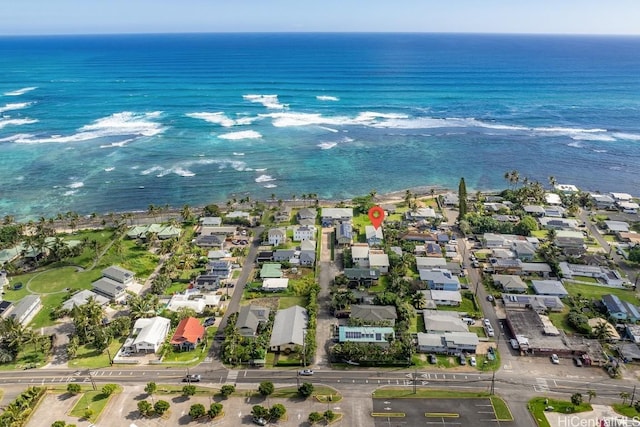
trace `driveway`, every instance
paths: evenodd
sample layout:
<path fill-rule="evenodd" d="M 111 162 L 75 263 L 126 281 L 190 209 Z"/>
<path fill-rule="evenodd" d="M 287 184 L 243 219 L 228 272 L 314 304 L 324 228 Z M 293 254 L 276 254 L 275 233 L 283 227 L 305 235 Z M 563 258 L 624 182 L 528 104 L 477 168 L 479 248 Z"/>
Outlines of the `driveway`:
<path fill-rule="evenodd" d="M 331 337 L 332 325 L 336 323 L 335 317 L 331 315 L 329 307 L 330 299 L 330 287 L 333 280 L 340 270 L 331 259 L 331 240 L 333 228 L 323 228 L 320 246 L 319 284 L 320 290 L 318 297 L 319 308 L 317 316 L 316 341 L 317 349 L 313 367 L 330 367 L 329 360 L 328 349 L 331 344 Z"/>

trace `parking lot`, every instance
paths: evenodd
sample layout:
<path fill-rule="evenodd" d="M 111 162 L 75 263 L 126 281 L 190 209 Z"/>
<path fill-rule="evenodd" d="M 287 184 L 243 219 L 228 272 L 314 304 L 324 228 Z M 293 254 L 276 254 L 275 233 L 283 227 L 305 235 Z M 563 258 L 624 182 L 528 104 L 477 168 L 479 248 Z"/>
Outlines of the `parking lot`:
<path fill-rule="evenodd" d="M 485 427 L 509 424 L 513 424 L 503 421 L 497 422 L 491 401 L 487 398 L 433 399 L 373 399 L 373 413 L 404 413 L 405 417 L 390 417 L 378 416 L 374 418 L 376 427 L 430 425 L 446 427 L 472 426 L 477 427 Z"/>

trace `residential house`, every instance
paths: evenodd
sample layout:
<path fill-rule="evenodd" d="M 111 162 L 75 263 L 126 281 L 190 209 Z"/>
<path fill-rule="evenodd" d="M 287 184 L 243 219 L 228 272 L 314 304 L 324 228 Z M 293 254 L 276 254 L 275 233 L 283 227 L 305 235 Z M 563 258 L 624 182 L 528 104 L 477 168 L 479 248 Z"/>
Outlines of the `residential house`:
<path fill-rule="evenodd" d="M 539 218 L 538 220 L 542 228 L 547 230 L 551 229 L 560 230 L 578 230 L 578 221 L 574 219 L 563 218 L 559 217 L 552 217 L 550 216 L 548 217 Z"/>
<path fill-rule="evenodd" d="M 354 244 L 351 248 L 351 255 L 353 264 L 361 268 L 365 268 L 369 267 L 369 246 L 365 244 Z"/>
<path fill-rule="evenodd" d="M 443 195 L 442 194 L 442 199 L 445 206 L 450 207 L 457 206 L 459 202 L 459 198 L 457 194 L 458 193 L 449 192 Z"/>
<path fill-rule="evenodd" d="M 638 203 L 632 202 L 617 202 L 617 205 L 619 208 L 623 213 L 632 214 L 637 214 L 639 209 L 640 209 L 640 205 Z"/>
<path fill-rule="evenodd" d="M 274 218 L 275 222 L 288 222 L 291 220 L 292 212 L 292 208 L 287 205 L 283 205 L 285 206 L 280 207 L 276 213 L 274 214 Z"/>
<path fill-rule="evenodd" d="M 314 225 L 316 221 L 317 213 L 317 209 L 307 208 L 301 208 L 297 213 L 297 219 L 299 224 L 304 225 Z"/>
<path fill-rule="evenodd" d="M 311 225 L 302 225 L 293 227 L 293 241 L 303 241 L 314 240 L 317 232 L 315 226 Z"/>
<path fill-rule="evenodd" d="M 565 253 L 570 252 L 577 255 L 584 253 L 586 249 L 584 242 L 584 237 L 583 233 L 576 231 L 558 230 L 556 233 L 555 244 L 565 252 Z"/>
<path fill-rule="evenodd" d="M 434 233 L 423 232 L 412 231 L 405 233 L 402 237 L 403 240 L 413 242 L 437 242 L 437 237 Z"/>
<path fill-rule="evenodd" d="M 353 239 L 353 228 L 351 222 L 342 222 L 337 225 L 336 230 L 336 242 L 340 245 L 348 245 L 352 243 Z"/>
<path fill-rule="evenodd" d="M 378 269 L 364 268 L 345 268 L 344 273 L 345 277 L 350 280 L 350 288 L 352 284 L 357 287 L 362 286 L 370 287 L 373 283 L 373 281 L 377 281 L 380 277 L 380 273 Z"/>
<path fill-rule="evenodd" d="M 515 275 L 510 275 L 494 274 L 492 277 L 494 284 L 502 288 L 503 291 L 507 293 L 526 293 L 528 290 L 528 286 L 519 276 Z"/>
<path fill-rule="evenodd" d="M 282 228 L 273 228 L 268 231 L 268 241 L 270 245 L 277 246 L 286 242 L 286 229 Z"/>
<path fill-rule="evenodd" d="M 568 293 L 561 282 L 557 280 L 532 280 L 532 285 L 534 292 L 538 295 L 555 296 L 561 298 L 568 296 Z"/>
<path fill-rule="evenodd" d="M 560 262 L 559 265 L 563 278 L 572 279 L 576 276 L 582 276 L 595 278 L 599 281 L 604 283 L 609 286 L 616 287 L 622 287 L 626 280 L 621 276 L 619 272 L 599 265 L 570 264 L 566 262 Z"/>
<path fill-rule="evenodd" d="M 322 208 L 321 215 L 321 223 L 323 227 L 329 227 L 335 225 L 342 222 L 346 222 L 350 223 L 353 218 L 353 208 Z"/>
<path fill-rule="evenodd" d="M 560 312 L 564 309 L 564 305 L 559 297 L 553 296 L 534 295 L 520 294 L 511 294 L 503 293 L 501 297 L 505 308 L 514 309 L 531 309 L 539 313 L 550 312 L 548 311 Z"/>
<path fill-rule="evenodd" d="M 193 309 L 197 313 L 202 313 L 205 309 L 219 306 L 221 298 L 221 295 L 210 293 L 204 293 L 199 289 L 187 289 L 184 293 L 174 294 L 169 301 L 166 307 L 169 311 L 176 312 L 183 308 Z"/>
<path fill-rule="evenodd" d="M 533 244 L 525 240 L 525 241 L 520 240 L 512 241 L 512 250 L 516 258 L 526 262 L 533 260 L 536 254 L 536 249 Z"/>
<path fill-rule="evenodd" d="M 625 233 L 630 231 L 630 227 L 628 223 L 627 222 L 619 221 L 605 221 L 605 224 L 609 234 L 621 233 Z"/>
<path fill-rule="evenodd" d="M 575 185 L 569 184 L 558 184 L 554 185 L 554 190 L 561 192 L 565 194 L 570 194 L 579 192 L 579 190 Z"/>
<path fill-rule="evenodd" d="M 633 196 L 627 193 L 621 193 L 613 192 L 608 194 L 615 200 L 616 203 L 621 202 L 628 202 L 632 201 L 633 197 Z"/>
<path fill-rule="evenodd" d="M 307 266 L 311 267 L 315 264 L 316 256 L 315 250 L 301 250 L 299 254 L 299 264 L 302 266 Z"/>
<path fill-rule="evenodd" d="M 154 353 L 158 351 L 164 342 L 169 332 L 171 321 L 166 318 L 157 316 L 150 318 L 140 318 L 134 323 L 131 334 L 125 341 L 123 345 L 123 350 L 135 353 Z"/>
<path fill-rule="evenodd" d="M 111 279 L 107 277 L 103 277 L 92 283 L 93 292 L 99 295 L 101 295 L 107 298 L 113 302 L 121 302 L 126 298 L 126 294 L 127 286 L 121 283 Z"/>
<path fill-rule="evenodd" d="M 201 217 L 199 221 L 202 227 L 220 227 L 222 224 L 222 218 L 220 217 Z"/>
<path fill-rule="evenodd" d="M 381 244 L 383 240 L 383 234 L 382 227 L 375 227 L 371 225 L 367 225 L 365 228 L 365 234 L 367 243 L 371 246 L 375 246 Z"/>
<path fill-rule="evenodd" d="M 423 318 L 425 326 L 425 331 L 428 333 L 461 332 L 469 332 L 468 324 L 461 320 L 459 312 L 430 310 L 423 310 Z"/>
<path fill-rule="evenodd" d="M 298 263 L 297 255 L 298 251 L 291 249 L 277 249 L 273 254 L 273 261 L 280 262 L 286 262 L 293 265 L 297 265 Z"/>
<path fill-rule="evenodd" d="M 67 300 L 62 304 L 62 309 L 68 311 L 72 310 L 76 306 L 81 306 L 86 304 L 92 298 L 98 305 L 103 306 L 107 305 L 109 303 L 109 299 L 101 295 L 85 289 L 78 292 L 73 295 Z"/>
<path fill-rule="evenodd" d="M 519 266 L 520 268 L 520 274 L 525 275 L 533 275 L 540 276 L 546 278 L 551 274 L 552 270 L 548 263 L 536 262 L 529 263 L 521 262 Z"/>
<path fill-rule="evenodd" d="M 459 306 L 462 302 L 462 296 L 460 291 L 434 290 L 421 290 L 417 292 L 422 292 L 425 296 L 425 300 L 428 305 L 432 306 L 428 301 L 432 301 L 437 306 Z"/>
<path fill-rule="evenodd" d="M 410 210 L 405 213 L 406 219 L 410 221 L 417 221 L 435 219 L 437 215 L 434 209 L 430 207 L 422 207 L 414 210 Z"/>
<path fill-rule="evenodd" d="M 205 339 L 206 329 L 199 321 L 199 320 L 193 317 L 188 317 L 181 320 L 177 327 L 175 332 L 170 340 L 170 344 L 181 351 L 188 351 L 195 350 L 200 343 Z"/>
<path fill-rule="evenodd" d="M 220 235 L 201 235 L 196 238 L 194 242 L 198 247 L 207 248 L 217 248 L 224 249 L 226 241 L 226 236 Z"/>
<path fill-rule="evenodd" d="M 640 344 L 640 325 L 627 324 L 625 327 L 625 334 L 627 338 L 636 344 Z M 608 328 L 609 334 L 615 339 L 614 333 L 617 334 L 616 330 L 611 324 L 607 322 Z M 622 337 L 618 334 L 617 338 L 618 340 Z M 601 320 L 606 322 L 606 320 L 602 319 Z"/>
<path fill-rule="evenodd" d="M 316 247 L 316 241 L 314 240 L 303 240 L 302 242 L 301 240 L 299 247 L 298 247 L 300 251 L 314 251 L 315 253 Z"/>
<path fill-rule="evenodd" d="M 131 285 L 135 279 L 135 273 L 131 271 L 125 269 L 114 265 L 106 268 L 102 272 L 102 276 L 113 280 L 127 286 Z"/>
<path fill-rule="evenodd" d="M 561 206 L 557 205 L 551 205 L 549 206 L 545 206 L 545 216 L 547 217 L 551 217 L 560 218 L 564 216 L 566 212 L 565 208 Z"/>
<path fill-rule="evenodd" d="M 543 206 L 537 205 L 527 205 L 523 207 L 523 209 L 527 214 L 536 217 L 541 217 L 545 215 L 545 210 Z"/>
<path fill-rule="evenodd" d="M 221 259 L 224 258 L 230 257 L 233 255 L 229 252 L 224 250 L 212 250 L 208 251 L 207 256 L 208 260 L 212 261 L 216 261 Z"/>
<path fill-rule="evenodd" d="M 243 211 L 231 211 L 233 212 L 229 212 L 224 216 L 228 219 L 240 219 L 249 221 L 251 216 L 249 212 Z"/>
<path fill-rule="evenodd" d="M 547 205 L 551 205 L 558 206 L 562 204 L 562 202 L 561 198 L 558 194 L 554 193 L 545 193 L 544 197 Z"/>
<path fill-rule="evenodd" d="M 383 327 L 363 326 L 359 327 L 351 326 L 339 326 L 338 331 L 338 339 L 340 343 L 346 342 L 365 343 L 372 343 L 384 346 L 388 346 L 390 342 L 395 339 L 395 330 L 391 327 Z"/>
<path fill-rule="evenodd" d="M 417 268 L 418 270 L 445 267 L 447 266 L 447 262 L 445 258 L 425 257 L 415 257 Z"/>
<path fill-rule="evenodd" d="M 264 263 L 260 271 L 260 276 L 262 279 L 271 278 L 279 278 L 283 277 L 283 273 L 281 269 L 282 265 L 278 263 Z"/>
<path fill-rule="evenodd" d="M 388 255 L 381 250 L 369 250 L 369 268 L 375 268 L 379 270 L 381 274 L 385 274 L 389 273 L 390 263 Z"/>
<path fill-rule="evenodd" d="M 617 295 L 611 294 L 607 294 L 602 297 L 602 302 L 606 309 L 609 316 L 617 320 L 625 320 L 634 323 L 638 322 L 640 319 L 640 309 L 636 306 L 620 299 Z"/>
<path fill-rule="evenodd" d="M 469 353 L 475 353 L 479 342 L 479 338 L 475 333 L 469 332 L 448 332 L 444 333 L 417 333 L 417 346 L 418 352 L 425 353 L 454 354 Z"/>
<path fill-rule="evenodd" d="M 612 197 L 608 195 L 598 194 L 592 194 L 591 196 L 595 206 L 597 209 L 601 209 L 608 210 L 615 209 L 615 201 Z"/>
<path fill-rule="evenodd" d="M 460 283 L 458 277 L 452 274 L 449 270 L 436 268 L 429 270 L 419 270 L 420 280 L 424 281 L 430 290 L 447 290 L 456 291 L 460 289 Z"/>
<path fill-rule="evenodd" d="M 430 257 L 443 257 L 442 249 L 439 244 L 430 242 L 425 244 L 425 251 L 427 256 Z"/>
<path fill-rule="evenodd" d="M 251 304 L 243 306 L 240 308 L 236 323 L 236 328 L 241 336 L 249 337 L 256 336 L 262 327 L 269 322 L 269 316 L 270 312 L 269 308 Z"/>
<path fill-rule="evenodd" d="M 220 280 L 225 280 L 231 278 L 232 267 L 232 263 L 227 260 L 220 260 L 209 263 L 209 273 L 211 276 L 215 276 L 220 278 Z"/>
<path fill-rule="evenodd" d="M 12 306 L 9 306 L 3 314 L 3 318 L 12 318 L 21 325 L 26 326 L 38 313 L 42 308 L 42 303 L 39 295 L 30 294 L 24 297 Z"/>
<path fill-rule="evenodd" d="M 287 290 L 289 282 L 289 278 L 268 278 L 263 280 L 262 286 L 262 290 L 265 291 L 274 292 L 283 291 Z"/>
<path fill-rule="evenodd" d="M 213 291 L 219 289 L 221 282 L 221 277 L 216 275 L 207 274 L 203 274 L 198 276 L 195 280 L 194 285 L 195 288 L 200 290 Z"/>
<path fill-rule="evenodd" d="M 380 326 L 384 325 L 389 326 L 394 326 L 397 318 L 397 315 L 395 306 L 363 305 L 351 305 L 351 311 L 350 318 L 358 320 L 363 326 Z"/>
<path fill-rule="evenodd" d="M 305 335 L 308 322 L 308 314 L 306 308 L 295 305 L 286 309 L 278 310 L 275 316 L 269 345 L 270 351 L 289 353 L 304 345 Z"/>

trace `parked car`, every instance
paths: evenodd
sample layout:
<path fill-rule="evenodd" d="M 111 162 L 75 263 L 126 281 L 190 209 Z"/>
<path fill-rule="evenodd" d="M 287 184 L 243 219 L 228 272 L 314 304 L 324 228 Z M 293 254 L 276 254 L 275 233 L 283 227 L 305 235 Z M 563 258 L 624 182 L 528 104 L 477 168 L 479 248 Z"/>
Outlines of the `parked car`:
<path fill-rule="evenodd" d="M 581 367 L 584 365 L 579 357 L 574 357 L 574 363 L 576 367 Z"/>
<path fill-rule="evenodd" d="M 262 418 L 254 416 L 252 418 L 252 422 L 257 425 L 264 426 L 268 425 L 268 421 L 263 418 Z"/>
<path fill-rule="evenodd" d="M 203 326 L 207 327 L 210 326 L 214 325 L 215 321 L 215 317 L 210 317 L 204 320 Z"/>
<path fill-rule="evenodd" d="M 186 375 L 183 379 L 182 382 L 200 382 L 201 380 L 201 375 L 197 374 L 188 374 L 190 375 Z"/>
<path fill-rule="evenodd" d="M 488 318 L 484 318 L 483 321 L 484 326 L 489 327 L 491 327 L 491 324 L 489 319 Z"/>
<path fill-rule="evenodd" d="M 304 376 L 312 376 L 314 373 L 314 371 L 310 369 L 299 370 L 299 375 Z"/>
<path fill-rule="evenodd" d="M 476 365 L 476 360 L 475 356 L 472 356 L 470 359 L 470 365 L 473 367 L 477 366 Z"/>
<path fill-rule="evenodd" d="M 466 358 L 463 354 L 459 355 L 459 361 L 460 365 L 466 365 Z"/>
<path fill-rule="evenodd" d="M 472 266 L 475 268 L 479 268 L 480 266 L 479 262 L 476 260 L 475 259 L 472 263 Z"/>
<path fill-rule="evenodd" d="M 489 295 L 486 297 L 487 301 L 492 302 L 494 301 L 494 297 L 491 295 Z"/>
<path fill-rule="evenodd" d="M 519 350 L 519 344 L 517 340 L 515 339 L 510 339 L 510 343 L 511 347 L 515 350 Z"/>
<path fill-rule="evenodd" d="M 554 364 L 558 364 L 560 363 L 559 356 L 558 358 L 557 354 L 552 354 L 550 358 L 552 363 Z"/>
<path fill-rule="evenodd" d="M 488 337 L 494 337 L 495 333 L 492 327 L 486 327 L 486 332 Z"/>
<path fill-rule="evenodd" d="M 429 362 L 432 364 L 437 364 L 437 356 L 434 354 L 430 354 L 429 357 Z"/>

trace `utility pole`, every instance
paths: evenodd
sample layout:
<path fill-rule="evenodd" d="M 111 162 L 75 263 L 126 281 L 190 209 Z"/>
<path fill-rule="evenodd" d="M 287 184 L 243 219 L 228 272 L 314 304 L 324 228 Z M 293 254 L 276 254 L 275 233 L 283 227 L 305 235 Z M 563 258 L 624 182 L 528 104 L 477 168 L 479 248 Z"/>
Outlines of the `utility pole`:
<path fill-rule="evenodd" d="M 88 371 L 90 381 L 92 385 L 93 390 L 96 391 L 97 389 L 95 382 L 93 378 L 91 370 Z"/>
<path fill-rule="evenodd" d="M 631 397 L 630 401 L 630 405 L 628 406 L 633 406 L 633 402 L 635 397 L 636 387 L 636 385 L 634 385 L 634 386 Z"/>
<path fill-rule="evenodd" d="M 415 367 L 413 378 L 413 394 L 417 394 L 417 379 L 418 381 L 417 367 Z"/>

